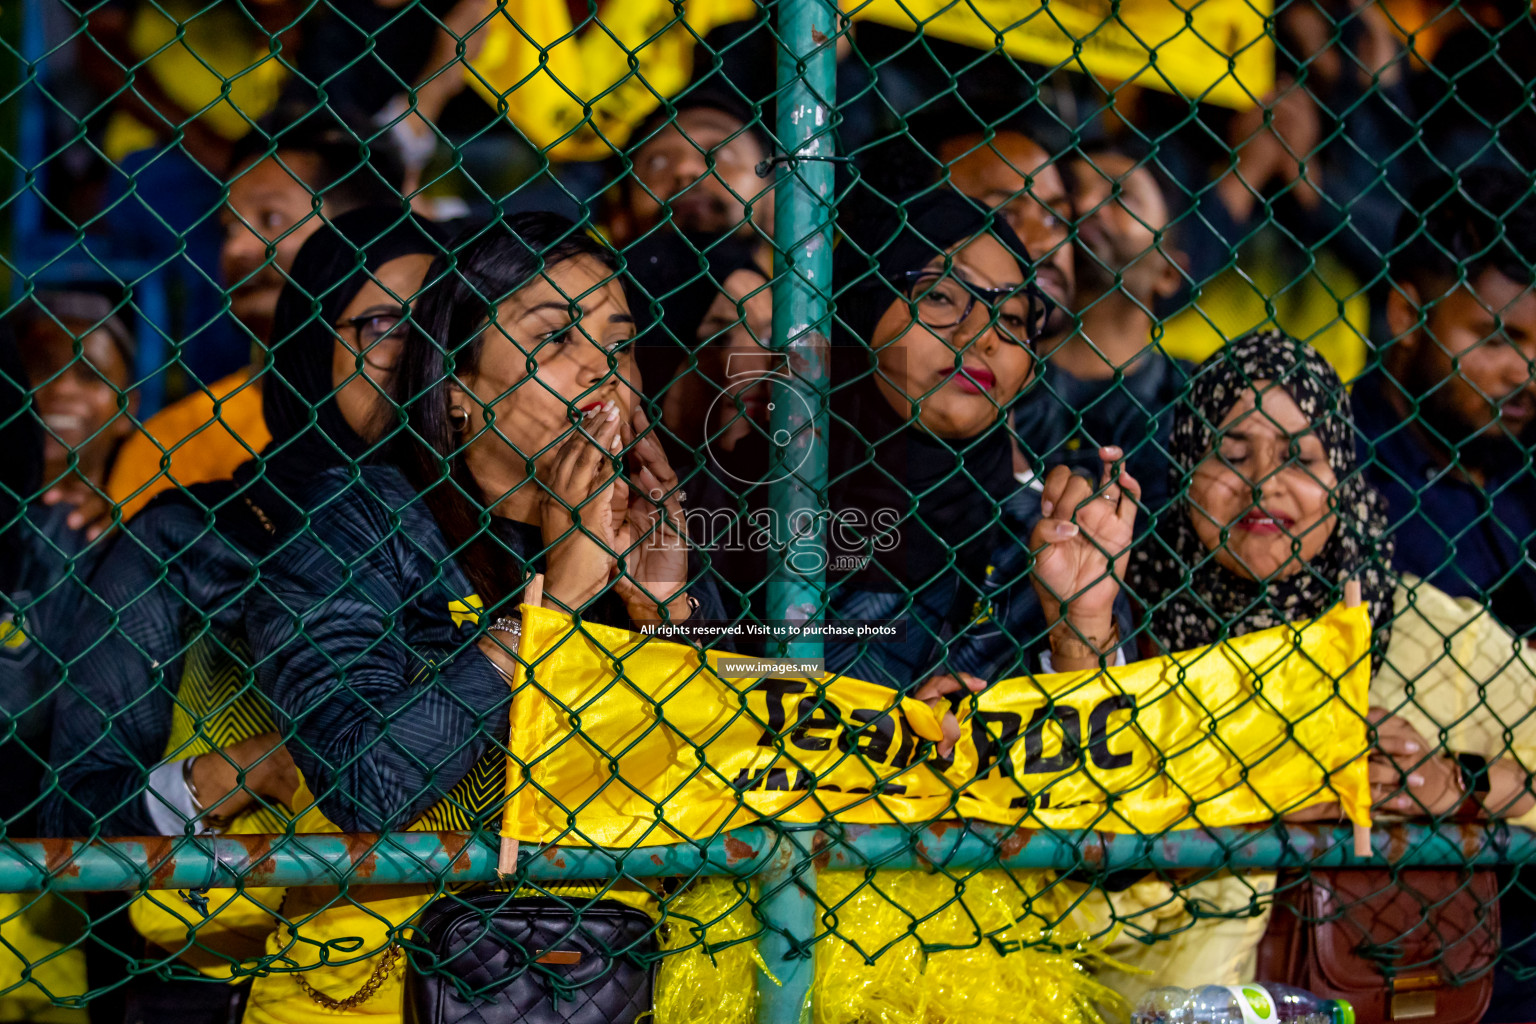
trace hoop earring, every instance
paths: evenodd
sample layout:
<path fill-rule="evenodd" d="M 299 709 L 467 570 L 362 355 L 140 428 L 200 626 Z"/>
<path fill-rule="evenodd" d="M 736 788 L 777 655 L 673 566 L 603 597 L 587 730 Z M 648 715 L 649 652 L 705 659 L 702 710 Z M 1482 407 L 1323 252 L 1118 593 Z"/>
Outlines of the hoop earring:
<path fill-rule="evenodd" d="M 456 432 L 463 432 L 468 428 L 470 420 L 470 414 L 464 407 L 455 405 L 448 410 L 448 418 L 451 428 Z"/>

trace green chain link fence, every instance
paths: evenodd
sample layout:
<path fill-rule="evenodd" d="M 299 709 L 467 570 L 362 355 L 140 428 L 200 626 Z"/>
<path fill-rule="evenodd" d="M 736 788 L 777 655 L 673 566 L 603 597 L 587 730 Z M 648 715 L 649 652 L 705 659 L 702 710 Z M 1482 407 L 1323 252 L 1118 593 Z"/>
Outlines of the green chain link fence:
<path fill-rule="evenodd" d="M 1401 1017 L 1525 976 L 1532 654 L 1536 317 L 1530 270 L 1531 10 L 1518 4 L 1130 2 L 1115 4 L 536 1 L 24 3 L 3 9 L 7 276 L 4 517 L 5 843 L 0 852 L 0 1020 L 395 1017 L 431 977 L 487 1016 L 545 997 L 570 1020 L 1118 1020 L 1149 987 L 1255 978 L 1382 993 Z M 1345 936 L 1341 964 L 1255 959 L 1287 921 Z M 536 572 L 545 610 L 517 610 Z"/>

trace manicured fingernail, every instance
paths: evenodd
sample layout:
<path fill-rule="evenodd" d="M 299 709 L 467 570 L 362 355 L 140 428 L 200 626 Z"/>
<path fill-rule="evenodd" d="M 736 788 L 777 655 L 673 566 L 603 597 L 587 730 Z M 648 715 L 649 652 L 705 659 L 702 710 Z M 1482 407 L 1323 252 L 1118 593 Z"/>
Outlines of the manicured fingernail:
<path fill-rule="evenodd" d="M 607 419 L 611 422 L 617 419 L 619 414 L 617 403 L 609 402 L 608 405 Z"/>
<path fill-rule="evenodd" d="M 1408 782 L 1411 787 L 1418 787 L 1424 785 L 1424 778 L 1420 775 L 1415 774 L 1409 776 Z"/>
<path fill-rule="evenodd" d="M 619 436 L 615 436 L 610 443 L 610 448 L 614 453 L 618 453 L 622 447 L 622 440 Z"/>
<path fill-rule="evenodd" d="M 1405 745 L 1405 751 L 1409 753 L 1415 753 L 1419 751 L 1419 746 L 1416 742 L 1408 741 Z"/>
<path fill-rule="evenodd" d="M 1078 526 L 1074 523 L 1064 523 L 1058 525 L 1056 533 L 1059 539 L 1069 539 L 1078 535 L 1080 531 Z"/>
<path fill-rule="evenodd" d="M 1050 501 L 1043 501 L 1041 507 L 1042 515 L 1045 517 L 1050 517 L 1054 511 L 1054 503 Z"/>

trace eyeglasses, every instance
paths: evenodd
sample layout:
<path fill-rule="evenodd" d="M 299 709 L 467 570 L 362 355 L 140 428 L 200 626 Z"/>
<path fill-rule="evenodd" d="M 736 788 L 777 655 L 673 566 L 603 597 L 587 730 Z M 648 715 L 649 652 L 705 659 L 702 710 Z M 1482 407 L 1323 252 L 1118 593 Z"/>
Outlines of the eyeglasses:
<path fill-rule="evenodd" d="M 398 348 L 408 329 L 405 309 L 400 308 L 389 310 L 372 310 L 361 315 L 344 320 L 334 325 L 337 330 L 351 330 L 354 351 L 362 355 L 365 362 L 376 369 L 391 370 L 399 356 Z"/>
<path fill-rule="evenodd" d="M 922 269 L 898 275 L 894 281 L 913 304 L 917 319 L 927 326 L 939 329 L 955 328 L 968 318 L 979 300 L 991 314 L 991 320 L 1014 343 L 1029 348 L 1038 340 L 1048 319 L 1056 307 L 1054 302 L 1032 283 L 996 288 L 984 288 L 952 273 Z"/>

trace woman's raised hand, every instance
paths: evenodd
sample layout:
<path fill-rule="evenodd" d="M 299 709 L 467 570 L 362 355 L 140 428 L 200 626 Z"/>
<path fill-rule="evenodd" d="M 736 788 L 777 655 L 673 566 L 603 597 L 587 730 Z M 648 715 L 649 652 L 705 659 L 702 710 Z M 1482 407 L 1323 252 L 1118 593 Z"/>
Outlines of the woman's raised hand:
<path fill-rule="evenodd" d="M 1115 467 L 1124 455 L 1118 447 L 1099 449 L 1104 466 L 1099 486 L 1060 465 L 1049 471 L 1042 497 L 1042 516 L 1032 532 L 1031 546 L 1035 553 L 1033 580 L 1047 621 L 1054 629 L 1062 621 L 1076 638 L 1100 646 L 1110 639 L 1114 625 L 1113 606 L 1121 585 L 1133 537 L 1141 487 L 1131 475 Z"/>
<path fill-rule="evenodd" d="M 688 580 L 688 550 L 680 484 L 642 408 L 638 404 L 631 415 L 633 473 L 626 516 L 618 528 L 619 550 L 623 559 L 623 571 L 615 581 L 615 589 L 625 603 L 633 622 L 682 621 L 689 617 L 691 610 L 685 594 Z"/>
<path fill-rule="evenodd" d="M 622 448 L 623 418 L 617 402 L 607 401 L 585 414 L 562 444 L 550 475 L 542 481 L 544 491 L 541 512 L 542 537 L 548 553 L 544 603 L 551 608 L 575 612 L 597 595 L 612 576 L 621 547 L 619 516 L 615 513 L 616 489 L 628 487 L 614 468 L 613 459 Z"/>

